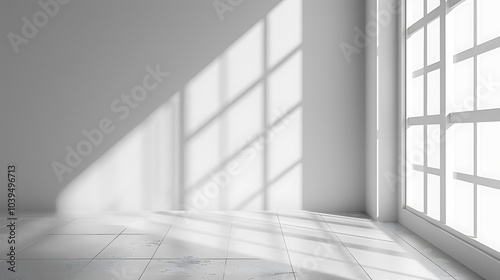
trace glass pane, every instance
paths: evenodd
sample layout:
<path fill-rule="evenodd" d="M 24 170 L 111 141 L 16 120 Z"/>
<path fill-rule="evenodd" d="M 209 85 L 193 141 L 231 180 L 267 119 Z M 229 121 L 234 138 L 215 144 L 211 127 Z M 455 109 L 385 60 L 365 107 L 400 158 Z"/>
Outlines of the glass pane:
<path fill-rule="evenodd" d="M 440 0 L 427 0 L 427 13 L 431 12 L 433 10 L 439 6 L 440 4 Z"/>
<path fill-rule="evenodd" d="M 478 56 L 478 109 L 485 109 L 500 108 L 500 47 L 490 51 L 482 54 Z"/>
<path fill-rule="evenodd" d="M 427 115 L 440 115 L 440 70 L 438 69 L 427 74 Z"/>
<path fill-rule="evenodd" d="M 486 123 L 478 123 L 478 176 L 485 177 L 493 179 L 500 180 L 500 122 L 490 122 Z"/>
<path fill-rule="evenodd" d="M 478 0 L 478 43 L 480 44 L 500 36 L 500 19 L 499 15 L 500 7 L 500 1 L 496 0 Z"/>
<path fill-rule="evenodd" d="M 424 148 L 423 135 L 423 130 L 424 126 L 411 126 L 407 131 L 407 155 L 408 161 L 412 164 L 422 165 L 423 167 L 424 161 L 424 157 L 423 152 Z"/>
<path fill-rule="evenodd" d="M 454 83 L 451 84 L 450 91 L 452 97 L 449 101 L 453 102 L 450 107 L 453 113 L 454 112 L 470 111 L 474 109 L 474 67 L 472 58 L 464 61 L 455 64 L 452 70 L 454 70 L 453 77 L 454 75 Z"/>
<path fill-rule="evenodd" d="M 500 217 L 500 190 L 478 185 L 478 241 L 492 248 L 497 251 L 500 251 L 500 224 L 498 221 L 498 217 Z"/>
<path fill-rule="evenodd" d="M 474 150 L 473 145 L 474 141 L 473 128 L 473 124 L 469 123 L 463 124 L 454 124 L 453 128 L 455 147 L 454 151 L 455 159 L 453 171 L 468 174 L 473 174 L 474 160 Z"/>
<path fill-rule="evenodd" d="M 447 203 L 447 225 L 467 235 L 473 235 L 473 197 L 474 199 L 473 190 L 473 184 L 457 180 L 453 180 L 452 183 L 447 186 L 447 195 L 446 199 Z"/>
<path fill-rule="evenodd" d="M 407 179 L 407 205 L 419 211 L 423 212 L 424 208 L 424 200 L 423 173 L 418 171 L 411 170 L 408 174 Z"/>
<path fill-rule="evenodd" d="M 423 76 L 419 76 L 419 77 L 409 80 L 411 83 L 409 86 L 409 91 L 407 95 L 407 116 L 409 117 L 424 116 L 424 105 L 423 107 L 424 102 L 423 81 Z"/>
<path fill-rule="evenodd" d="M 432 174 L 428 174 L 427 185 L 427 215 L 432 218 L 438 220 L 440 220 L 440 177 Z"/>
<path fill-rule="evenodd" d="M 440 126 L 438 125 L 428 125 L 427 128 L 427 166 L 435 168 L 440 168 Z"/>
<path fill-rule="evenodd" d="M 410 26 L 423 17 L 424 13 L 424 1 L 420 0 L 407 0 L 406 2 L 407 8 L 407 12 L 406 16 L 407 20 L 407 27 L 409 27 Z"/>
<path fill-rule="evenodd" d="M 439 17 L 427 25 L 427 65 L 430 65 L 440 60 L 440 19 Z"/>
<path fill-rule="evenodd" d="M 448 47 L 451 52 L 448 54 L 453 55 L 461 52 L 472 47 L 474 42 L 474 26 L 473 22 L 474 18 L 473 0 L 466 0 L 461 3 L 449 13 L 448 18 L 449 22 L 454 23 L 448 25 L 450 31 L 449 36 L 453 36 L 454 38 L 449 47 Z"/>
<path fill-rule="evenodd" d="M 407 61 L 407 68 L 410 72 L 418 70 L 424 67 L 424 62 L 424 36 L 423 38 L 424 32 L 422 28 L 413 34 L 408 38 L 407 43 L 407 54 L 408 52 Z"/>

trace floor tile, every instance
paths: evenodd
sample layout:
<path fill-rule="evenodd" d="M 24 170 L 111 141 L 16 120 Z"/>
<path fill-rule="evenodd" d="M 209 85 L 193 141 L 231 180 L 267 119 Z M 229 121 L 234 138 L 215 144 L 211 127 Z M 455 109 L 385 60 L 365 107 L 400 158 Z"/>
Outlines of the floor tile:
<path fill-rule="evenodd" d="M 289 212 L 279 212 L 278 214 L 281 225 L 284 225 L 300 227 L 313 229 L 327 231 L 331 230 L 319 214 L 310 212 L 299 212 L 291 211 Z"/>
<path fill-rule="evenodd" d="M 116 259 L 131 258 L 146 258 L 150 259 L 160 244 L 163 237 L 152 235 L 120 235 L 99 254 L 96 258 L 112 258 Z"/>
<path fill-rule="evenodd" d="M 231 228 L 231 224 L 223 224 L 211 221 L 205 221 L 196 219 L 187 222 L 179 220 L 172 226 L 168 232 L 154 257 L 155 258 L 183 258 L 187 257 L 200 258 L 225 258 L 229 242 L 229 236 Z"/>
<path fill-rule="evenodd" d="M 6 254 L 10 251 L 10 247 L 14 244 L 9 244 L 11 234 L 9 229 L 5 227 L 0 228 L 0 259 L 6 258 Z M 15 251 L 17 252 L 36 241 L 44 237 L 46 235 L 19 235 L 18 236 L 16 232 L 15 239 Z"/>
<path fill-rule="evenodd" d="M 173 223 L 173 218 L 172 220 L 164 221 L 153 219 L 145 219 L 141 218 L 135 220 L 128 225 L 126 229 L 122 234 L 130 234 L 134 235 L 143 234 L 161 236 L 163 237 Z"/>
<path fill-rule="evenodd" d="M 52 232 L 60 227 L 66 225 L 74 219 L 60 218 L 29 218 L 27 219 L 22 219 L 17 222 L 17 235 L 39 235 L 48 234 Z"/>
<path fill-rule="evenodd" d="M 169 260 L 165 260 L 155 259 L 151 261 L 141 279 L 142 280 L 186 280 L 190 279 L 197 280 L 222 280 L 224 270 L 225 260 L 203 260 L 191 258 L 181 258 L 183 259 Z"/>
<path fill-rule="evenodd" d="M 283 231 L 289 254 L 297 279 L 370 279 L 357 262 L 337 238 L 334 233 L 330 232 L 293 227 L 283 226 Z"/>
<path fill-rule="evenodd" d="M 207 226 L 211 228 L 226 228 L 230 226 L 233 220 L 233 217 L 231 213 L 226 214 L 217 212 L 206 212 L 208 213 L 200 212 L 190 212 L 188 211 L 179 215 L 175 222 L 174 226 L 179 227 L 186 227 Z"/>
<path fill-rule="evenodd" d="M 186 231 L 181 234 L 182 230 L 173 231 L 171 236 L 169 232 L 159 247 L 153 258 L 184 258 L 188 257 L 199 258 L 225 258 L 226 256 L 229 240 L 227 236 L 220 237 L 216 235 L 212 235 L 209 233 L 197 233 Z"/>
<path fill-rule="evenodd" d="M 115 235 L 119 234 L 126 229 L 127 225 L 125 222 L 114 221 L 111 219 L 76 219 L 60 228 L 53 233 L 58 234 L 76 234 L 80 235 L 85 234 L 108 234 Z"/>
<path fill-rule="evenodd" d="M 391 223 L 388 227 L 392 232 L 397 233 L 398 237 L 399 237 L 428 258 L 437 265 L 442 268 L 448 273 L 456 279 L 461 280 L 479 280 L 483 279 L 469 269 L 458 262 L 442 251 L 419 236 L 418 236 L 405 227 L 399 224 Z M 383 222 L 382 226 L 386 226 L 387 224 Z"/>
<path fill-rule="evenodd" d="M 322 216 L 333 232 L 357 236 L 363 237 L 367 237 L 376 239 L 387 240 L 389 241 L 393 239 L 379 228 L 372 220 L 362 219 L 350 217 L 329 215 L 322 215 Z"/>
<path fill-rule="evenodd" d="M 5 218 L 0 218 L 0 228 L 1 228 L 8 224 L 7 219 Z"/>
<path fill-rule="evenodd" d="M 451 276 L 419 253 L 410 246 L 401 241 L 385 241 L 348 235 L 338 234 L 338 236 L 357 260 L 365 269 L 372 279 L 444 279 Z"/>
<path fill-rule="evenodd" d="M 92 262 L 76 275 L 76 277 L 72 280 L 138 280 L 148 264 L 149 260 L 93 260 Z"/>
<path fill-rule="evenodd" d="M 279 222 L 277 214 L 273 212 L 258 212 L 242 211 L 238 211 L 233 213 L 234 220 L 236 221 L 240 221 L 247 222 L 254 221 L 265 222 L 279 225 Z"/>
<path fill-rule="evenodd" d="M 224 280 L 244 280 L 248 279 L 257 280 L 289 280 L 294 279 L 294 274 L 290 265 L 277 262 L 268 261 L 262 260 L 228 260 L 226 266 Z"/>
<path fill-rule="evenodd" d="M 254 228 L 246 226 L 242 228 L 238 227 L 238 225 L 234 224 L 231 230 L 231 236 L 228 251 L 228 258 L 256 258 L 279 261 L 280 262 L 289 262 L 288 254 L 281 231 L 281 227 L 273 224 L 265 224 L 265 228 L 256 227 Z"/>
<path fill-rule="evenodd" d="M 70 279 L 74 276 L 91 261 L 89 260 L 16 260 L 16 271 L 14 274 L 6 269 L 10 266 L 5 262 L 0 263 L 0 279 L 5 280 L 17 280 L 21 279 L 26 280 L 43 280 L 66 279 Z"/>
<path fill-rule="evenodd" d="M 19 252 L 18 259 L 82 259 L 93 258 L 111 242 L 116 236 L 112 235 L 47 235 Z"/>

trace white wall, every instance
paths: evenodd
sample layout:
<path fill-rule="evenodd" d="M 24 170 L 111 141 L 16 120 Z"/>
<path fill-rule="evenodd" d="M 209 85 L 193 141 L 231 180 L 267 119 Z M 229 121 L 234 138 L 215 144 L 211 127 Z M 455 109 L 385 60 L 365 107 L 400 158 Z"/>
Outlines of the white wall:
<path fill-rule="evenodd" d="M 352 0 L 331 1 L 327 0 L 304 1 L 304 189 L 304 207 L 309 210 L 325 212 L 344 211 L 364 211 L 364 178 L 365 162 L 364 140 L 365 134 L 364 89 L 364 48 L 347 59 L 341 48 L 342 44 L 352 44 L 355 35 L 354 27 L 364 27 L 364 1 Z"/>
<path fill-rule="evenodd" d="M 9 41 L 10 31 L 21 36 L 25 17 L 33 23 L 33 15 L 40 15 L 43 10 L 37 1 L 0 2 L 0 76 L 1 92 L 0 113 L 1 145 L 0 155 L 2 166 L 15 162 L 18 172 L 18 209 L 22 212 L 65 210 L 157 210 L 180 209 L 218 210 L 237 209 L 305 209 L 325 212 L 363 210 L 364 111 L 363 78 L 364 60 L 362 51 L 349 65 L 339 49 L 340 42 L 353 39 L 352 26 L 363 26 L 364 4 L 362 0 L 324 1 L 270 0 L 234 2 L 220 18 L 211 0 L 141 1 L 73 1 L 67 4 L 52 5 L 53 16 L 20 44 L 17 54 Z M 68 166 L 66 146 L 76 150 L 78 145 L 88 138 L 81 133 L 105 126 L 108 120 L 109 131 L 92 146 L 91 151 L 73 166 Z M 132 105 L 129 114 L 125 113 L 123 94 L 129 95 L 145 81 L 158 84 L 150 89 L 143 100 Z M 72 170 L 56 176 L 52 165 L 56 161 Z M 156 68 L 169 73 L 168 77 L 156 77 L 149 72 Z M 6 182 L 6 172 L 0 172 L 0 181 Z M 0 195 L 5 198 L 5 189 L 1 188 Z M 6 208 L 3 198 L 0 207 Z M 262 133 L 268 140 L 262 142 Z"/>

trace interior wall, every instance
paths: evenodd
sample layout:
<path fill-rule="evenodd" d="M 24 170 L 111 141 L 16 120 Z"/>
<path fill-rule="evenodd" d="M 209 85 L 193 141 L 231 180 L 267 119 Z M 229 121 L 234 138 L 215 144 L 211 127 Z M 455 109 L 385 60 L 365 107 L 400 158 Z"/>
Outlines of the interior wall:
<path fill-rule="evenodd" d="M 192 0 L 135 2 L 111 1 L 45 1 L 0 2 L 0 82 L 2 89 L 0 107 L 1 155 L 2 166 L 14 163 L 17 169 L 17 210 L 21 212 L 112 210 L 259 210 L 304 209 L 325 212 L 363 210 L 364 112 L 364 58 L 363 50 L 348 64 L 338 44 L 353 39 L 353 26 L 363 26 L 364 1 L 283 0 L 269 1 L 196 1 Z M 7 181 L 6 172 L 0 172 L 0 180 Z M 0 207 L 5 209 L 7 200 L 1 200 Z M 6 197 L 6 190 L 1 188 L 1 197 Z"/>
<path fill-rule="evenodd" d="M 321 0 L 319 1 L 304 1 L 304 189 L 304 209 L 323 212 L 350 211 L 364 211 L 365 159 L 364 139 L 365 135 L 365 96 L 364 48 L 351 49 L 348 45 L 353 46 L 357 27 L 363 29 L 365 21 L 365 1 L 341 0 L 337 1 Z"/>

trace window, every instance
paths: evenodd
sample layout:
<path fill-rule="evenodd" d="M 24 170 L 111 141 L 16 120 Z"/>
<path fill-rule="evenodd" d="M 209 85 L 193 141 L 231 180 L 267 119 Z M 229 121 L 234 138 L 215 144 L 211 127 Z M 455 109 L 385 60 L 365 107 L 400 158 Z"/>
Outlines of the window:
<path fill-rule="evenodd" d="M 406 0 L 406 109 L 406 209 L 449 231 L 457 236 L 498 256 L 500 249 L 500 224 L 497 219 L 500 215 L 500 16 L 500 0 Z"/>

